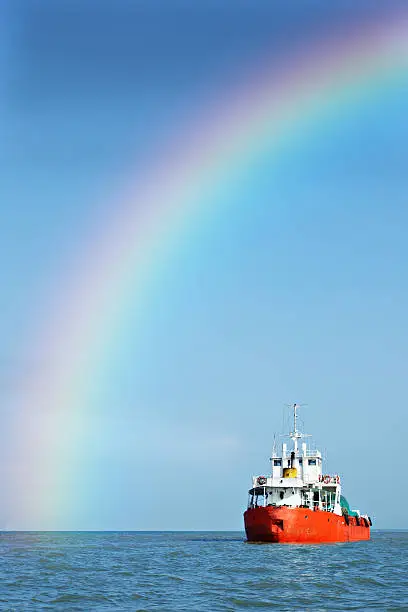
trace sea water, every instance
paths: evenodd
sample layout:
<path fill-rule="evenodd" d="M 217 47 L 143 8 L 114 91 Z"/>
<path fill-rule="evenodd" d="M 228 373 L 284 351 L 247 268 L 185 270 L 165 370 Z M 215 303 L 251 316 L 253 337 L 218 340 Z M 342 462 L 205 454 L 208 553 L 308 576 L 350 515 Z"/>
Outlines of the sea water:
<path fill-rule="evenodd" d="M 202 611 L 233 610 L 408 610 L 408 531 L 378 531 L 372 530 L 372 541 L 329 545 L 247 544 L 242 532 L 4 532 L 0 536 L 0 610 L 95 610 L 99 611 L 118 610 Z"/>

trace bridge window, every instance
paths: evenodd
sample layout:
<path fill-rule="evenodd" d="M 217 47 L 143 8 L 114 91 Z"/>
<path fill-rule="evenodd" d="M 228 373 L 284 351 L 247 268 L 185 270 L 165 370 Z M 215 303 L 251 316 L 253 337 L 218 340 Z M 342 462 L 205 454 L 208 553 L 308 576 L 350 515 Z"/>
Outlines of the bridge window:
<path fill-rule="evenodd" d="M 282 460 L 280 459 L 275 459 L 273 463 L 275 467 L 276 466 L 281 466 L 282 464 Z"/>
<path fill-rule="evenodd" d="M 308 465 L 316 465 L 316 459 L 309 459 L 308 461 Z"/>

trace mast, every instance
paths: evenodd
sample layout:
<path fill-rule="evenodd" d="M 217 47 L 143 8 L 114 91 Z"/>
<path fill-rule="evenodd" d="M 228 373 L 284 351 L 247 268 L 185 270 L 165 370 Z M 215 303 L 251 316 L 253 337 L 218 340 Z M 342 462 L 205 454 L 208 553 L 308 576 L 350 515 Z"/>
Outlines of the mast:
<path fill-rule="evenodd" d="M 293 424 L 294 422 L 293 430 L 289 435 L 293 442 L 295 455 L 297 455 L 298 451 L 298 440 L 302 438 L 303 434 L 297 430 L 297 411 L 300 406 L 299 404 L 295 403 L 293 405 Z"/>
<path fill-rule="evenodd" d="M 294 432 L 296 435 L 297 431 L 297 413 L 298 405 L 296 403 L 293 405 L 294 415 Z"/>

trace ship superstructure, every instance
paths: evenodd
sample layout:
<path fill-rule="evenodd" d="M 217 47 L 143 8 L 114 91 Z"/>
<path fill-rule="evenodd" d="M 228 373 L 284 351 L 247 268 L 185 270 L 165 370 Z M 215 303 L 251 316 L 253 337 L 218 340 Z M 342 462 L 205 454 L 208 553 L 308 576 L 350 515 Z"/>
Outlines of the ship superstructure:
<path fill-rule="evenodd" d="M 293 430 L 288 434 L 294 446 L 289 450 L 286 441 L 282 445 L 282 450 L 280 454 L 273 452 L 271 459 L 271 471 L 269 475 L 254 476 L 248 499 L 248 507 L 244 515 L 246 533 L 248 541 L 303 542 L 327 542 L 369 539 L 371 520 L 368 516 L 361 516 L 358 510 L 352 511 L 342 493 L 340 476 L 336 474 L 327 474 L 323 472 L 321 451 L 310 449 L 304 439 L 311 437 L 298 431 L 298 404 L 293 404 Z"/>

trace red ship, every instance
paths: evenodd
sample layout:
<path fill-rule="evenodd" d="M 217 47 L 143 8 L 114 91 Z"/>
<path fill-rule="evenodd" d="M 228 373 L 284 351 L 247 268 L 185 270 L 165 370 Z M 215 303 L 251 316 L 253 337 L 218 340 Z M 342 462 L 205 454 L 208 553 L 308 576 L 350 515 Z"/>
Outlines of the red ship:
<path fill-rule="evenodd" d="M 293 442 L 293 450 L 288 452 L 286 442 L 282 446 L 281 456 L 274 451 L 271 460 L 271 475 L 253 477 L 252 487 L 249 491 L 248 507 L 244 514 L 244 518 L 247 540 L 251 542 L 303 543 L 345 542 L 370 539 L 370 527 L 372 523 L 369 516 L 360 514 L 359 510 L 351 510 L 346 498 L 341 494 L 341 481 L 339 475 L 322 474 L 322 456 L 319 450 L 309 450 L 306 442 L 302 442 L 299 450 L 299 441 L 307 436 L 297 430 L 297 413 L 299 405 L 294 403 L 293 408 L 294 427 L 289 436 Z"/>

